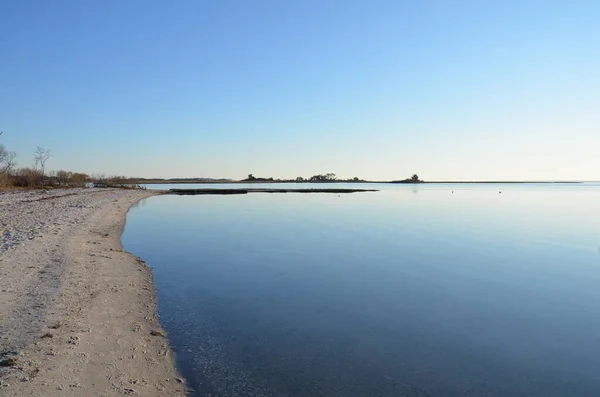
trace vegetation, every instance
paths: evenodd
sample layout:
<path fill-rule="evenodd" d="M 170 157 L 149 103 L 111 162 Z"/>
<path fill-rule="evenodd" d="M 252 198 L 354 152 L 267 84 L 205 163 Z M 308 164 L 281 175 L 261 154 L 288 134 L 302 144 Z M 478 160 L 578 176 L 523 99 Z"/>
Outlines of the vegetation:
<path fill-rule="evenodd" d="M 417 174 L 413 174 L 411 177 L 403 180 L 392 181 L 392 183 L 423 183 L 423 182 L 419 177 Z"/>
<path fill-rule="evenodd" d="M 68 171 L 60 170 L 50 175 L 50 178 L 55 180 L 56 184 L 61 187 L 84 187 L 88 184 L 89 177 L 86 173 L 76 173 Z"/>
<path fill-rule="evenodd" d="M 309 180 L 312 182 L 333 182 L 337 181 L 337 177 L 336 174 L 332 173 L 329 173 L 325 174 L 320 174 L 312 176 Z"/>
<path fill-rule="evenodd" d="M 353 182 L 365 182 L 365 181 L 357 177 L 346 179 L 339 179 L 335 173 L 329 173 L 325 174 L 320 174 L 314 175 L 310 178 L 306 178 L 299 176 L 294 179 L 275 179 L 272 177 L 267 178 L 265 177 L 256 177 L 250 173 L 246 179 L 241 180 L 241 182 L 263 182 L 267 183 L 271 182 L 286 183 L 304 183 L 308 182 L 313 183 L 323 183 L 344 182 L 348 183 Z"/>
<path fill-rule="evenodd" d="M 81 173 L 75 173 L 62 170 L 58 171 L 54 171 L 46 175 L 40 170 L 33 168 L 26 167 L 24 168 L 16 168 L 4 173 L 0 173 L 0 187 L 33 188 L 64 188 L 85 187 L 88 182 L 88 175 Z"/>
<path fill-rule="evenodd" d="M 43 177 L 45 174 L 45 167 L 46 163 L 51 156 L 51 153 L 49 149 L 45 149 L 41 147 L 37 147 L 35 152 L 34 159 L 34 168 L 40 170 Z"/>
<path fill-rule="evenodd" d="M 14 167 L 16 163 L 16 153 L 7 150 L 4 146 L 0 144 L 0 173 L 6 173 L 10 171 Z"/>
<path fill-rule="evenodd" d="M 255 177 L 253 174 L 249 174 L 247 178 L 242 180 L 244 182 L 271 182 L 275 181 L 272 177 L 268 178 L 259 177 Z"/>
<path fill-rule="evenodd" d="M 102 175 L 91 177 L 84 173 L 80 173 L 62 170 L 47 172 L 47 163 L 51 157 L 51 153 L 50 149 L 39 147 L 36 148 L 33 158 L 33 167 L 16 168 L 16 153 L 8 150 L 3 144 L 0 144 L 0 188 L 70 188 L 85 187 L 91 184 L 100 187 L 139 188 L 140 186 L 130 182 L 127 178 L 120 176 L 116 176 L 106 177 Z"/>
<path fill-rule="evenodd" d="M 113 176 L 95 175 L 89 178 L 94 187 L 103 188 L 110 188 L 133 189 L 140 189 L 143 187 L 134 181 L 124 176 Z"/>

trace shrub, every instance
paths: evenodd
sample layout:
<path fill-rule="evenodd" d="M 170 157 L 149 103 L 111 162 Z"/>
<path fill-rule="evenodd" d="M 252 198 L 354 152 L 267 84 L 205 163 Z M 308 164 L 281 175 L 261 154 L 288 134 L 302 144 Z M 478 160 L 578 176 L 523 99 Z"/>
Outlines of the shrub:
<path fill-rule="evenodd" d="M 11 181 L 9 176 L 8 173 L 4 172 L 0 172 L 0 187 L 6 187 L 11 185 Z"/>
<path fill-rule="evenodd" d="M 89 178 L 87 174 L 79 173 L 74 173 L 69 171 L 59 170 L 54 173 L 51 177 L 52 184 L 61 187 L 86 187 Z"/>
<path fill-rule="evenodd" d="M 11 181 L 11 185 L 17 187 L 25 187 L 29 188 L 36 187 L 40 187 L 44 186 L 44 175 L 40 171 L 30 168 L 22 168 L 14 170 L 9 177 Z"/>
<path fill-rule="evenodd" d="M 110 188 L 133 189 L 142 189 L 141 185 L 132 182 L 130 179 L 123 176 L 111 176 L 107 177 L 103 175 L 97 175 L 92 177 L 93 186 L 101 188 Z"/>

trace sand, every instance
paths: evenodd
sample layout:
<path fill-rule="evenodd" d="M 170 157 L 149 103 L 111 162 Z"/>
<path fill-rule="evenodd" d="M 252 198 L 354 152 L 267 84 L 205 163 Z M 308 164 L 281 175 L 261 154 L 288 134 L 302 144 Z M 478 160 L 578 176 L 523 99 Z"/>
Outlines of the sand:
<path fill-rule="evenodd" d="M 5 192 L 0 194 L 0 396 L 180 396 L 185 395 L 185 383 L 175 369 L 172 353 L 157 318 L 154 289 L 151 272 L 144 262 L 122 250 L 120 239 L 128 209 L 138 201 L 156 193 L 143 191 L 110 189 L 72 189 L 68 190 Z"/>

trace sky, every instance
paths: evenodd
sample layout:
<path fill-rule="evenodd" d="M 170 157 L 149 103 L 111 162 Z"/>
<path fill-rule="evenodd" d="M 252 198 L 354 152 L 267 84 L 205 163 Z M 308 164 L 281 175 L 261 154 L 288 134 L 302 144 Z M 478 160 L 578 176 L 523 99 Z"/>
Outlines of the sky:
<path fill-rule="evenodd" d="M 171 178 L 182 177 L 244 178 L 248 175 L 281 178 L 307 177 L 332 172 L 343 178 L 354 177 L 376 180 L 404 179 L 416 172 L 424 180 L 600 180 L 600 1 L 501 0 L 359 0 L 186 0 L 166 1 L 144 0 L 0 0 L 0 131 L 0 143 L 17 153 L 19 166 L 30 166 L 36 146 L 49 148 L 53 154 L 46 167 L 97 174 Z"/>

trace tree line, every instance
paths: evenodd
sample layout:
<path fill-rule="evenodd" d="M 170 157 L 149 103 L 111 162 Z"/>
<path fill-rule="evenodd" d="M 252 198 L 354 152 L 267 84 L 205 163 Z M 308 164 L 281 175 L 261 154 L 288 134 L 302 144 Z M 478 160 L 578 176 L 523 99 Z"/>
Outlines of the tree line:
<path fill-rule="evenodd" d="M 252 174 L 249 174 L 247 178 L 240 181 L 245 182 L 309 182 L 365 182 L 365 181 L 357 177 L 346 179 L 341 179 L 337 177 L 335 173 L 327 173 L 325 174 L 320 174 L 314 175 L 308 178 L 305 178 L 301 176 L 293 179 L 275 179 L 272 177 L 256 177 Z"/>
<path fill-rule="evenodd" d="M 300 176 L 294 179 L 275 179 L 272 177 L 256 177 L 252 174 L 249 174 L 247 178 L 241 180 L 241 182 L 264 182 L 268 183 L 273 182 L 290 183 L 294 182 L 299 183 L 305 182 L 318 183 L 327 183 L 342 182 L 346 183 L 369 182 L 369 181 L 356 177 L 345 179 L 339 179 L 335 173 L 328 173 L 324 174 L 317 174 L 307 178 Z M 391 181 L 391 183 L 421 183 L 423 182 L 417 174 L 414 174 L 409 178 Z"/>

